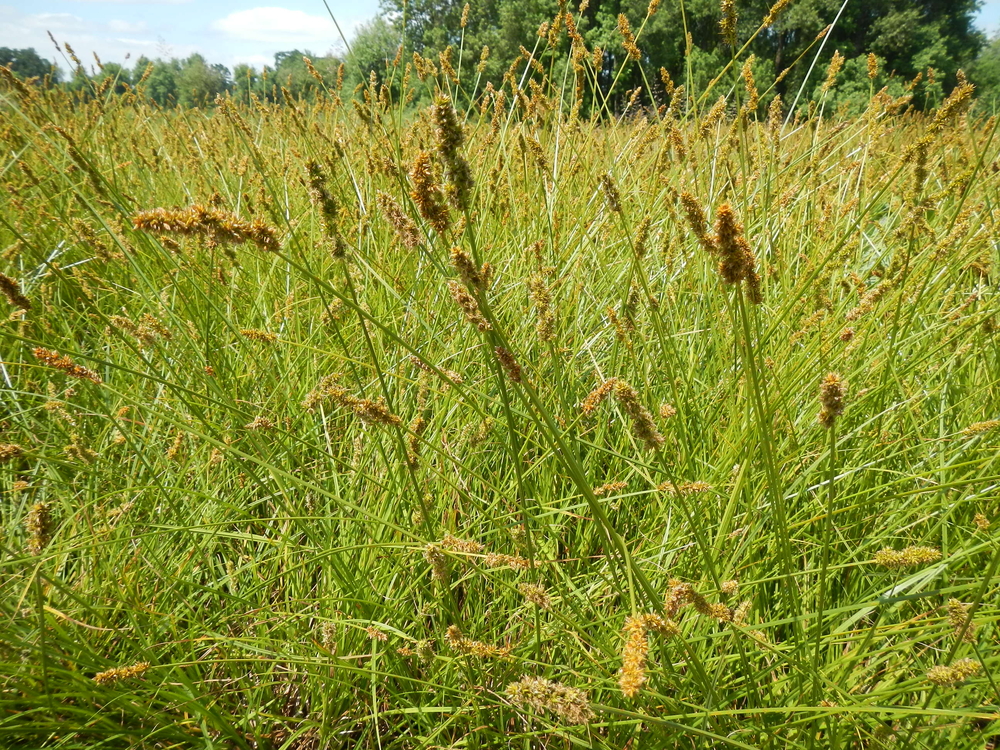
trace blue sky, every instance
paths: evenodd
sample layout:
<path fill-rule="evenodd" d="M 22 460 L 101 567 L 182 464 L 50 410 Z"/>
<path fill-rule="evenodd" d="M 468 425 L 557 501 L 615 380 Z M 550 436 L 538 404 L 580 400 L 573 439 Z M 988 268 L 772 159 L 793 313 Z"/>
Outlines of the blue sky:
<path fill-rule="evenodd" d="M 132 60 L 144 54 L 148 57 L 182 57 L 199 51 L 211 62 L 229 66 L 243 61 L 257 66 L 273 62 L 274 52 L 296 48 L 321 54 L 344 46 L 322 0 L 134 0 L 0 0 L 0 46 L 19 48 L 34 47 L 43 57 L 56 58 L 56 52 L 46 32 L 50 31 L 59 42 L 69 42 L 79 57 L 89 66 L 94 51 L 105 61 L 124 62 L 128 53 Z M 358 26 L 376 15 L 379 0 L 326 0 L 348 40 Z"/>
<path fill-rule="evenodd" d="M 322 0 L 150 0 L 0 0 L 0 46 L 20 48 L 33 46 L 41 54 L 52 59 L 56 54 L 46 32 L 50 30 L 59 42 L 69 42 L 80 57 L 91 63 L 93 51 L 106 61 L 124 62 L 126 57 L 182 57 L 197 51 L 210 61 L 231 67 L 240 61 L 259 66 L 273 61 L 274 52 L 296 48 L 320 54 L 343 46 Z M 356 28 L 377 13 L 379 0 L 326 0 L 348 40 Z M 991 34 L 1000 31 L 1000 0 L 986 0 L 979 15 L 979 26 Z"/>

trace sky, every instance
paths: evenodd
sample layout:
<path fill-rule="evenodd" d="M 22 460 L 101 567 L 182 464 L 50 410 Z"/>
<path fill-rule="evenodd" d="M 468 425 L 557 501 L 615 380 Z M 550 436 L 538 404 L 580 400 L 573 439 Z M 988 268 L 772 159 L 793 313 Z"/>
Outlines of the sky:
<path fill-rule="evenodd" d="M 131 0 L 0 0 L 0 47 L 24 48 L 33 46 L 40 55 L 56 62 L 66 71 L 73 65 L 59 56 L 46 32 L 51 32 L 58 42 L 68 42 L 87 67 L 94 63 L 92 52 L 106 62 L 130 64 L 141 55 L 151 58 L 185 57 L 199 51 L 211 63 L 221 63 L 230 68 L 241 62 L 257 66 L 272 64 L 275 52 L 298 49 L 321 55 L 331 50 L 343 49 L 343 41 L 322 0 Z M 327 0 L 330 10 L 349 41 L 358 26 L 377 15 L 379 0 Z"/>
<path fill-rule="evenodd" d="M 51 32 L 59 42 L 68 42 L 88 66 L 93 63 L 92 53 L 97 53 L 103 61 L 125 63 L 142 55 L 152 58 L 184 57 L 198 51 L 212 63 L 222 63 L 231 69 L 239 62 L 255 65 L 272 64 L 274 53 L 295 48 L 320 55 L 332 50 L 343 50 L 343 43 L 323 0 L 257 0 L 281 5 L 261 5 L 249 0 L 0 0 L 0 46 L 17 48 L 34 47 L 44 58 L 53 59 L 67 71 L 73 66 L 58 56 L 46 32 Z M 379 0 L 326 0 L 348 41 L 358 26 L 377 15 Z M 1000 0 L 985 0 L 978 17 L 979 26 L 991 35 L 1000 31 Z"/>

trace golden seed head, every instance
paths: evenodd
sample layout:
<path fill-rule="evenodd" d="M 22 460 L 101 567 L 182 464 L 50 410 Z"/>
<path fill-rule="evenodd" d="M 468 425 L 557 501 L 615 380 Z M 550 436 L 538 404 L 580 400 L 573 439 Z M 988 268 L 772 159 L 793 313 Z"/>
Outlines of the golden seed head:
<path fill-rule="evenodd" d="M 380 191 L 376 197 L 376 202 L 381 212 L 393 227 L 401 243 L 409 249 L 414 249 L 420 246 L 421 238 L 419 230 L 416 224 L 402 209 L 394 198 L 386 193 Z"/>
<path fill-rule="evenodd" d="M 424 548 L 424 556 L 431 567 L 432 576 L 433 580 L 443 585 L 447 585 L 450 579 L 450 575 L 446 557 L 438 545 L 431 543 Z"/>
<path fill-rule="evenodd" d="M 254 244 L 261 250 L 276 252 L 280 247 L 276 231 L 258 218 L 248 222 L 222 210 L 198 205 L 182 209 L 170 209 L 158 208 L 139 212 L 133 216 L 134 229 L 160 234 L 173 233 L 184 235 L 201 235 L 218 244 L 238 244 L 246 242 Z"/>
<path fill-rule="evenodd" d="M 962 434 L 970 436 L 986 432 L 1000 426 L 1000 420 L 991 420 L 989 421 L 977 422 L 969 425 L 962 430 Z"/>
<path fill-rule="evenodd" d="M 419 151 L 416 156 L 410 172 L 410 176 L 413 187 L 411 195 L 422 217 L 440 234 L 446 233 L 450 222 L 447 206 L 444 202 L 444 196 L 435 176 L 430 154 L 425 151 Z"/>
<path fill-rule="evenodd" d="M 98 684 L 109 684 L 128 679 L 139 677 L 145 673 L 150 667 L 149 662 L 140 662 L 130 666 L 114 668 L 100 672 L 93 677 L 93 681 Z"/>
<path fill-rule="evenodd" d="M 729 580 L 723 582 L 720 587 L 722 593 L 728 596 L 736 596 L 739 591 L 739 582 L 736 580 Z"/>
<path fill-rule="evenodd" d="M 596 497 L 600 497 L 618 492 L 626 487 L 628 483 L 625 481 L 617 481 L 604 484 L 600 486 L 593 488 L 593 492 Z"/>
<path fill-rule="evenodd" d="M 609 173 L 606 173 L 600 177 L 600 185 L 609 209 L 615 213 L 622 213 L 622 205 L 621 196 L 613 179 Z"/>
<path fill-rule="evenodd" d="M 103 381 L 97 373 L 85 367 L 76 364 L 70 357 L 63 355 L 56 351 L 45 349 L 41 347 L 37 347 L 32 350 L 33 356 L 44 364 L 48 366 L 63 372 L 71 377 L 88 380 L 100 385 Z"/>
<path fill-rule="evenodd" d="M 445 640 L 451 649 L 460 654 L 483 658 L 505 659 L 510 656 L 512 650 L 508 647 L 500 647 L 466 638 L 458 626 L 452 625 L 447 629 Z"/>
<path fill-rule="evenodd" d="M 837 418 L 841 416 L 845 408 L 844 401 L 847 390 L 847 383 L 838 373 L 828 373 L 821 382 L 819 400 L 822 407 L 818 418 L 821 425 L 828 429 L 833 427 Z"/>
<path fill-rule="evenodd" d="M 244 337 L 250 340 L 264 343 L 273 344 L 277 342 L 278 338 L 276 334 L 258 329 L 241 329 L 240 332 Z"/>
<path fill-rule="evenodd" d="M 932 563 L 941 559 L 941 553 L 939 549 L 923 546 L 910 546 L 898 551 L 891 548 L 885 548 L 876 553 L 874 557 L 874 564 L 890 569 L 899 569 Z"/>
<path fill-rule="evenodd" d="M 820 90 L 824 93 L 828 92 L 834 85 L 837 77 L 844 64 L 844 56 L 836 49 L 827 71 L 826 78 Z"/>
<path fill-rule="evenodd" d="M 11 305 L 26 311 L 31 309 L 31 303 L 29 299 L 23 295 L 20 285 L 17 281 L 0 272 L 0 294 L 7 298 Z"/>
<path fill-rule="evenodd" d="M 611 393 L 617 383 L 617 378 L 610 378 L 599 385 L 588 395 L 582 404 L 581 408 L 584 414 L 588 415 L 592 414 Z"/>
<path fill-rule="evenodd" d="M 529 603 L 533 604 L 541 609 L 546 610 L 550 608 L 551 604 L 546 588 L 539 584 L 523 583 L 518 586 L 519 591 Z"/>
<path fill-rule="evenodd" d="M 41 501 L 34 504 L 29 511 L 25 519 L 25 526 L 28 538 L 27 545 L 30 554 L 37 555 L 41 553 L 51 540 L 51 515 L 48 503 Z"/>
<path fill-rule="evenodd" d="M 458 273 L 463 282 L 470 291 L 485 288 L 486 284 L 480 269 L 477 269 L 471 258 L 462 248 L 456 246 L 451 248 L 450 255 L 451 263 Z"/>
<path fill-rule="evenodd" d="M 987 517 L 981 513 L 977 513 L 974 518 L 974 524 L 979 531 L 985 531 L 989 529 L 991 524 Z"/>
<path fill-rule="evenodd" d="M 737 45 L 737 27 L 738 17 L 735 0 L 722 0 L 721 5 L 721 18 L 719 23 L 721 35 L 725 44 L 732 46 Z"/>
<path fill-rule="evenodd" d="M 981 665 L 979 661 L 969 658 L 956 660 L 951 666 L 939 665 L 931 668 L 926 675 L 928 681 L 938 686 L 946 687 L 953 686 L 981 672 Z"/>
<path fill-rule="evenodd" d="M 448 533 L 441 541 L 440 545 L 444 548 L 453 551 L 469 554 L 477 554 L 483 551 L 484 545 L 478 542 L 471 540 L 462 540 Z"/>
<path fill-rule="evenodd" d="M 620 13 L 617 20 L 619 33 L 621 34 L 623 46 L 627 54 L 628 60 L 637 61 L 641 59 L 641 52 L 637 46 L 635 37 L 631 29 L 628 19 L 625 15 Z"/>
<path fill-rule="evenodd" d="M 513 354 L 505 348 L 500 346 L 495 346 L 494 349 L 496 356 L 504 371 L 512 382 L 518 383 L 522 382 L 522 371 Z"/>
<path fill-rule="evenodd" d="M 971 604 L 965 604 L 955 598 L 950 598 L 947 603 L 946 607 L 950 625 L 956 637 L 965 642 L 974 643 L 976 640 L 975 625 L 968 617 L 971 608 Z"/>
<path fill-rule="evenodd" d="M 577 725 L 589 723 L 594 717 L 594 713 L 590 706 L 586 691 L 569 687 L 557 682 L 535 677 L 524 677 L 520 680 L 509 684 L 505 691 L 506 696 L 518 707 L 528 706 L 537 711 L 547 711 L 557 716 L 568 724 Z"/>
<path fill-rule="evenodd" d="M 655 450 L 662 446 L 665 441 L 664 437 L 657 429 L 652 415 L 641 402 L 638 394 L 632 386 L 623 380 L 618 379 L 615 384 L 613 390 L 614 395 L 620 406 L 630 418 L 632 429 L 634 436 L 642 442 L 648 450 Z"/>
<path fill-rule="evenodd" d="M 516 570 L 526 570 L 530 569 L 534 566 L 531 561 L 521 556 L 496 553 L 489 552 L 485 556 L 484 561 L 484 565 L 491 568 L 506 567 Z"/>
<path fill-rule="evenodd" d="M 270 419 L 262 415 L 259 415 L 248 424 L 244 425 L 244 429 L 251 430 L 256 430 L 267 431 L 275 428 L 275 423 Z"/>
<path fill-rule="evenodd" d="M 7 463 L 23 454 L 23 450 L 21 446 L 14 444 L 0 444 L 0 465 Z"/>
<path fill-rule="evenodd" d="M 470 294 L 462 284 L 454 280 L 448 280 L 448 287 L 452 297 L 455 302 L 465 315 L 467 321 L 483 332 L 490 330 L 491 326 L 481 313 L 477 300 Z"/>
<path fill-rule="evenodd" d="M 873 53 L 869 52 L 867 56 L 867 73 L 870 80 L 874 79 L 878 76 L 879 68 L 879 63 L 878 59 Z"/>

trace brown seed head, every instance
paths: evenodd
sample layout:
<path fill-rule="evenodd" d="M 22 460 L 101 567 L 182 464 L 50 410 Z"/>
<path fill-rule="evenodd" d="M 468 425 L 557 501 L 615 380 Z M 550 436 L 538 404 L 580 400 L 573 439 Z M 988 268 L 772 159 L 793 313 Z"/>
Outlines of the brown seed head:
<path fill-rule="evenodd" d="M 20 285 L 17 281 L 0 272 L 0 294 L 7 298 L 11 305 L 27 311 L 31 309 L 31 303 L 29 299 L 23 295 Z"/>
<path fill-rule="evenodd" d="M 535 677 L 523 677 L 522 679 L 507 686 L 504 694 L 518 707 L 528 706 L 539 712 L 547 711 L 571 725 L 588 724 L 594 717 L 594 713 L 590 706 L 587 693 L 581 690 L 569 687 L 557 682 Z"/>
<path fill-rule="evenodd" d="M 33 356 L 44 364 L 48 366 L 61 371 L 71 377 L 87 380 L 99 384 L 103 382 L 97 373 L 85 367 L 76 364 L 70 357 L 62 355 L 56 351 L 36 347 L 32 352 Z"/>
<path fill-rule="evenodd" d="M 845 407 L 844 402 L 847 390 L 847 383 L 838 373 L 828 373 L 821 383 L 819 399 L 821 404 L 821 410 L 818 418 L 821 425 L 828 429 L 833 427 L 837 418 L 842 415 Z"/>

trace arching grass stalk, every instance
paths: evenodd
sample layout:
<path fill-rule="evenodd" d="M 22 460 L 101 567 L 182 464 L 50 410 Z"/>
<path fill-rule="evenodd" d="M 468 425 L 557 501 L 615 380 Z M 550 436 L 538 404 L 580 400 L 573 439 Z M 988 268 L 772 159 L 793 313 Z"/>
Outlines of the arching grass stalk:
<path fill-rule="evenodd" d="M 762 383 L 757 351 L 755 347 L 751 315 L 742 286 L 737 286 L 735 297 L 738 317 L 742 335 L 737 337 L 744 371 L 748 377 L 752 408 L 756 419 L 760 451 L 764 466 L 770 506 L 774 513 L 775 533 L 781 568 L 785 581 L 781 588 L 788 612 L 793 613 L 801 612 L 800 595 L 794 575 L 795 571 L 783 492 L 774 457 L 774 441 L 771 422 L 771 414 Z M 793 635 L 797 647 L 801 642 L 801 620 L 797 618 L 793 624 Z"/>
<path fill-rule="evenodd" d="M 836 373 L 830 373 L 823 381 L 820 391 L 820 400 L 822 407 L 819 417 L 820 423 L 827 428 L 829 436 L 828 476 L 827 481 L 826 506 L 822 537 L 821 561 L 818 585 L 817 608 L 814 624 L 814 650 L 812 672 L 814 677 L 813 688 L 813 701 L 817 706 L 822 692 L 821 667 L 821 658 L 827 590 L 827 576 L 829 567 L 833 517 L 835 512 L 835 481 L 837 470 L 837 419 L 843 411 L 846 384 Z M 815 740 L 816 731 L 809 734 L 810 745 Z"/>

